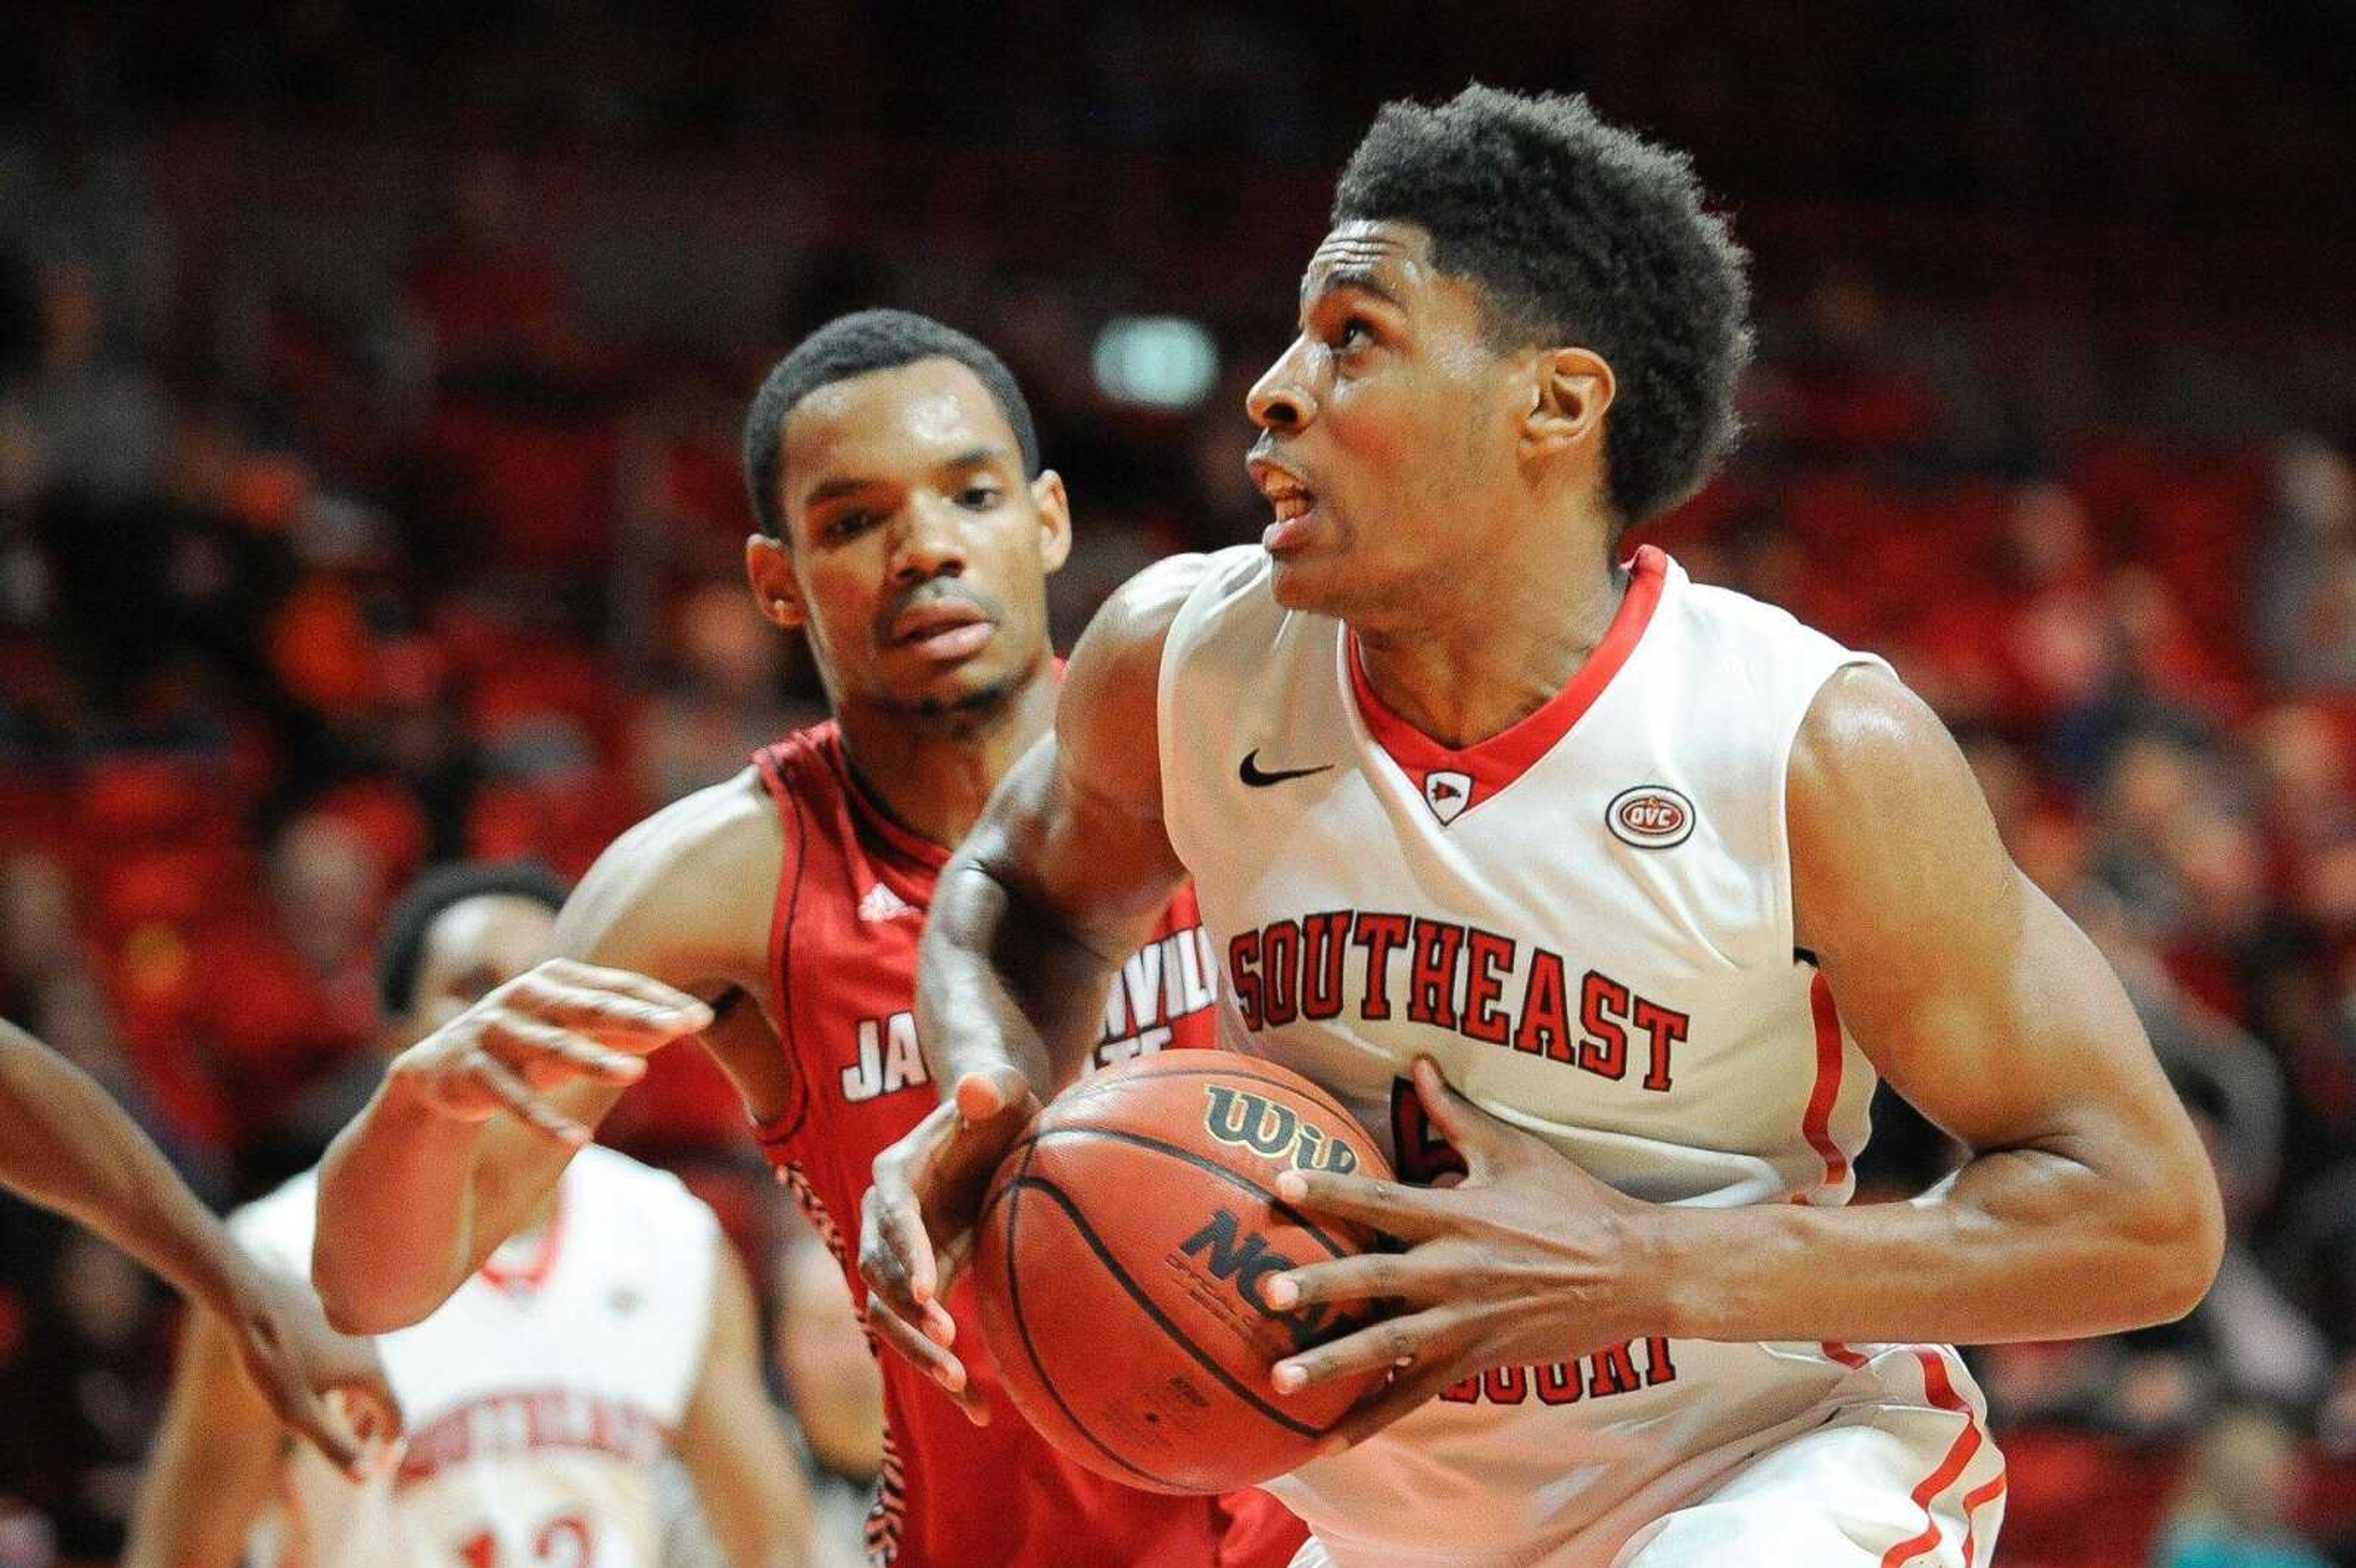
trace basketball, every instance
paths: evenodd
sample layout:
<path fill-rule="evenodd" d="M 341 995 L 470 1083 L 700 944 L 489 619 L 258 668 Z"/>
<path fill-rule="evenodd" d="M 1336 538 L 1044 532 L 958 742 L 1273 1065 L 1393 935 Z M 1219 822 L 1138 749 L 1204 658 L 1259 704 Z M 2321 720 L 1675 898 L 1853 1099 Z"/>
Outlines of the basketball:
<path fill-rule="evenodd" d="M 1287 1168 L 1390 1174 L 1383 1154 L 1340 1104 L 1296 1072 L 1221 1051 L 1175 1050 L 1138 1059 L 1081 1081 L 1048 1104 L 1002 1160 L 985 1198 L 974 1257 L 981 1326 L 1006 1391 L 1020 1412 L 1067 1457 L 1128 1485 L 1167 1492 L 1219 1493 L 1280 1475 L 1312 1456 L 1319 1440 L 1381 1374 L 1278 1396 L 1269 1378 L 1279 1359 L 1357 1328 L 1369 1316 L 1360 1303 L 1273 1311 L 1262 1296 L 1268 1279 L 1292 1267 L 1368 1250 L 1376 1238 L 1363 1228 L 1307 1216 L 1277 1200 L 1273 1184 Z"/>

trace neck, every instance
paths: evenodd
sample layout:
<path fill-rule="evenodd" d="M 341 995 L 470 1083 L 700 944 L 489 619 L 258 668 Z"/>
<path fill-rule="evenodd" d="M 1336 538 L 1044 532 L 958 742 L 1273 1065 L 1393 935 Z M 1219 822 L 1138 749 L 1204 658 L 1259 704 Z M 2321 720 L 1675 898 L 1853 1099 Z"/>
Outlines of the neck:
<path fill-rule="evenodd" d="M 937 845 L 952 848 L 967 836 L 1005 771 L 1053 724 L 1058 682 L 1044 655 L 1039 667 L 1009 699 L 987 711 L 918 714 L 855 699 L 838 704 L 837 715 L 847 756 L 863 788 L 902 826 Z"/>
<path fill-rule="evenodd" d="M 1467 747 L 1498 734 L 1541 707 L 1565 686 L 1598 646 L 1625 596 L 1629 575 L 1592 536 L 1554 548 L 1488 552 L 1496 568 L 1458 581 L 1446 603 L 1423 605 L 1418 624 L 1356 629 L 1366 680 L 1386 706 L 1430 737 L 1451 748 Z"/>

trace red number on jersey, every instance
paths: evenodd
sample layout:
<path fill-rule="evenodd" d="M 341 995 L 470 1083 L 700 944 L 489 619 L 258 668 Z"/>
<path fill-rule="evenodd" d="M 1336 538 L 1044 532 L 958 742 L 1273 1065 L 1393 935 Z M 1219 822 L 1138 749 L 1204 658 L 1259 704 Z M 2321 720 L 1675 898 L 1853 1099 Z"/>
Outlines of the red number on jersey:
<path fill-rule="evenodd" d="M 1430 1185 L 1444 1175 L 1464 1176 L 1469 1169 L 1462 1156 L 1432 1124 L 1411 1080 L 1402 1077 L 1394 1080 L 1390 1108 L 1396 1168 L 1399 1179 L 1409 1184 Z"/>
<path fill-rule="evenodd" d="M 588 1524 L 577 1515 L 567 1514 L 552 1518 L 544 1522 L 533 1537 L 533 1562 L 553 1568 L 590 1568 L 594 1558 L 593 1538 Z M 456 1552 L 469 1568 L 498 1568 L 499 1555 L 497 1539 L 489 1530 L 483 1530 L 463 1541 Z"/>

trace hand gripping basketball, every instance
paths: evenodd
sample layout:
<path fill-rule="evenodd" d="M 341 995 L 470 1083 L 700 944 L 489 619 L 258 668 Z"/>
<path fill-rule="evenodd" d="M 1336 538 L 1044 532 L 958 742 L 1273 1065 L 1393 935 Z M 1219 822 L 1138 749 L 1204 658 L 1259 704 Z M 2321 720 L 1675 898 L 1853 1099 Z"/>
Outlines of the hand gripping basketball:
<path fill-rule="evenodd" d="M 1041 1107 L 1022 1072 L 1008 1066 L 961 1077 L 954 1093 L 905 1136 L 878 1155 L 862 1208 L 860 1266 L 868 1289 L 867 1320 L 880 1340 L 928 1374 L 977 1424 L 988 1424 L 991 1412 L 986 1397 L 969 1384 L 963 1363 L 952 1349 L 958 1328 L 942 1303 L 971 1250 L 974 1225 L 991 1177 L 1004 1153 Z"/>
<path fill-rule="evenodd" d="M 1487 1114 L 1446 1083 L 1430 1058 L 1416 1060 L 1412 1083 L 1433 1126 L 1467 1162 L 1463 1179 L 1449 1187 L 1417 1187 L 1366 1176 L 1319 1170 L 1289 1170 L 1276 1183 L 1283 1200 L 1313 1216 L 1369 1226 L 1402 1243 L 1405 1249 L 1309 1264 L 1269 1279 L 1267 1297 L 1283 1310 L 1341 1307 L 1379 1298 L 1395 1310 L 1349 1335 L 1303 1349 L 1273 1368 L 1272 1386 L 1287 1399 L 1385 1367 L 1394 1372 L 1329 1434 L 1324 1451 L 1338 1452 L 1371 1435 L 1462 1379 L 1496 1367 L 1563 1360 L 1610 1343 L 1660 1331 L 1669 1314 L 1652 1242 L 1674 1211 L 1622 1195 L 1533 1135 Z"/>

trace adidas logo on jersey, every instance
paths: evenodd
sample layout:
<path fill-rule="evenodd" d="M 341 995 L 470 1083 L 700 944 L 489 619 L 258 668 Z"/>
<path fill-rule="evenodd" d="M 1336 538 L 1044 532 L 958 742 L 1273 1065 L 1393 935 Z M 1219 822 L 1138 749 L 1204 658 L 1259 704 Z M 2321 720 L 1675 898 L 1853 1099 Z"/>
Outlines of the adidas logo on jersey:
<path fill-rule="evenodd" d="M 879 882 L 870 888 L 857 904 L 858 919 L 867 923 L 882 923 L 917 912 L 915 907 L 897 895 L 885 884 Z"/>

